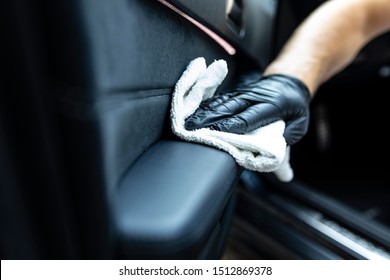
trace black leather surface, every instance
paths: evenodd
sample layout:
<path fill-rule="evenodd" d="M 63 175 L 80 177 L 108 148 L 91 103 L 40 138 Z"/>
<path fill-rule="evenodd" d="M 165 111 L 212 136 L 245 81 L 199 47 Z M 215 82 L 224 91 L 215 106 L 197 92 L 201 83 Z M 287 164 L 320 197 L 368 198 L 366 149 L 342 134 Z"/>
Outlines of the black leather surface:
<path fill-rule="evenodd" d="M 57 86 L 62 88 L 61 94 L 83 101 L 92 100 L 114 94 L 125 94 L 130 91 L 135 92 L 139 90 L 168 88 L 172 87 L 191 60 L 199 56 L 204 56 L 209 64 L 215 59 L 224 59 L 228 61 L 230 70 L 229 76 L 233 74 L 235 58 L 229 55 L 216 43 L 196 27 L 180 16 L 161 4 L 156 0 L 124 0 L 108 1 L 69 0 L 52 2 L 46 8 L 47 23 L 45 23 L 49 38 L 50 47 L 47 51 L 52 56 L 49 62 L 53 65 L 50 70 Z M 80 94 L 79 89 L 95 89 Z"/>
<path fill-rule="evenodd" d="M 170 135 L 170 129 L 167 125 L 169 116 L 170 95 L 176 82 L 192 59 L 203 55 L 209 63 L 216 59 L 226 59 L 229 64 L 229 73 L 226 83 L 234 76 L 236 61 L 231 57 L 218 45 L 194 26 L 156 1 L 121 0 L 117 1 L 78 1 L 49 2 L 45 9 L 45 35 L 48 39 L 48 64 L 52 87 L 49 93 L 56 97 L 59 116 L 62 148 L 71 194 L 76 206 L 75 215 L 81 236 L 80 243 L 87 258 L 98 256 L 106 257 L 111 248 L 110 242 L 117 238 L 109 232 L 111 222 L 108 217 L 111 211 L 109 203 L 125 170 L 154 143 L 166 135 Z"/>
<path fill-rule="evenodd" d="M 49 15 L 51 24 L 47 24 L 52 45 L 56 43 L 59 48 L 51 49 L 51 72 L 54 88 L 51 93 L 56 95 L 60 112 L 64 117 L 64 141 L 73 143 L 69 154 L 74 147 L 79 148 L 82 142 L 81 138 L 86 138 L 88 133 L 94 135 L 80 152 L 98 144 L 98 148 L 82 160 L 88 161 L 79 168 L 86 166 L 99 165 L 99 175 L 103 176 L 107 190 L 111 191 L 126 168 L 152 144 L 162 136 L 163 132 L 170 129 L 166 125 L 168 116 L 170 97 L 173 87 L 190 61 L 199 56 L 204 56 L 209 64 L 215 59 L 227 59 L 229 67 L 229 74 L 222 86 L 229 83 L 235 73 L 236 61 L 212 40 L 188 22 L 156 1 L 121 1 L 71 1 L 60 4 L 52 4 L 51 10 L 56 12 Z"/>
<path fill-rule="evenodd" d="M 213 228 L 218 224 L 227 203 L 233 192 L 241 170 L 230 155 L 222 151 L 202 145 L 178 141 L 164 140 L 155 144 L 142 156 L 126 174 L 121 182 L 113 203 L 116 227 L 119 235 L 119 248 L 125 258 L 138 257 L 152 257 L 163 258 L 183 256 L 196 256 L 193 251 L 200 251 L 209 237 Z"/>
<path fill-rule="evenodd" d="M 7 242 L 6 252 L 2 249 L 2 256 L 19 258 L 100 259 L 118 258 L 118 248 L 124 257 L 141 253 L 150 258 L 162 255 L 196 257 L 208 256 L 211 249 L 218 253 L 228 225 L 219 221 L 226 218 L 225 210 L 237 177 L 235 162 L 226 153 L 204 146 L 180 142 L 152 145 L 172 136 L 168 125 L 170 98 L 174 85 L 190 61 L 199 56 L 204 56 L 209 64 L 215 59 L 226 59 L 229 66 L 229 74 L 222 87 L 232 81 L 238 61 L 192 24 L 154 0 L 100 0 L 38 1 L 32 5 L 28 0 L 9 1 L 5 7 L 7 36 L 4 68 L 8 74 L 5 95 L 1 97 L 1 108 L 7 108 L 1 114 L 0 129 L 2 133 L 0 149 L 7 151 L 0 162 L 7 177 L 0 182 L 9 186 L 1 191 L 2 199 L 13 224 L 1 242 Z M 113 221 L 113 213 L 120 213 L 120 219 Z M 151 220 L 149 215 L 155 214 L 156 218 Z M 120 246 L 114 249 L 113 242 Z"/>

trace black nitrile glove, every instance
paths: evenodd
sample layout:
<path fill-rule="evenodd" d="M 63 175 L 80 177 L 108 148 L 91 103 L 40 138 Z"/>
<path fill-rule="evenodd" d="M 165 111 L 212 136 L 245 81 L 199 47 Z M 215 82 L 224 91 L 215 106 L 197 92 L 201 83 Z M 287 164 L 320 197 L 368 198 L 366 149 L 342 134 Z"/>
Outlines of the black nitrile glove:
<path fill-rule="evenodd" d="M 214 96 L 210 99 L 203 101 L 198 109 L 186 120 L 185 127 L 188 130 L 192 130 L 207 127 L 216 130 L 239 134 L 243 134 L 264 126 L 279 120 L 283 120 L 286 124 L 284 136 L 288 145 L 292 145 L 299 141 L 307 132 L 309 121 L 309 107 L 310 95 L 308 89 L 304 83 L 293 77 L 280 74 L 274 74 L 255 81 L 252 80 L 245 83 L 245 81 L 234 89 L 223 94 Z"/>

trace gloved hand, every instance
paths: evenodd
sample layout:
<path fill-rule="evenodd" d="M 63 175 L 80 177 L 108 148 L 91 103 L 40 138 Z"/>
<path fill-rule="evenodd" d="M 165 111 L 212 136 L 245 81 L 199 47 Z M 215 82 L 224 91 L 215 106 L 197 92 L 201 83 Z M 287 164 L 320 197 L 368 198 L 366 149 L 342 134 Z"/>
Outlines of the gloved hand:
<path fill-rule="evenodd" d="M 185 129 L 192 130 L 207 127 L 216 130 L 239 134 L 243 134 L 264 126 L 279 120 L 283 120 L 286 124 L 284 135 L 288 146 L 294 144 L 300 140 L 307 132 L 309 121 L 309 106 L 310 96 L 309 91 L 305 84 L 299 80 L 290 76 L 279 74 L 275 74 L 253 81 L 253 80 L 242 83 L 233 90 L 223 94 L 217 95 L 201 103 L 199 108 L 185 121 Z"/>

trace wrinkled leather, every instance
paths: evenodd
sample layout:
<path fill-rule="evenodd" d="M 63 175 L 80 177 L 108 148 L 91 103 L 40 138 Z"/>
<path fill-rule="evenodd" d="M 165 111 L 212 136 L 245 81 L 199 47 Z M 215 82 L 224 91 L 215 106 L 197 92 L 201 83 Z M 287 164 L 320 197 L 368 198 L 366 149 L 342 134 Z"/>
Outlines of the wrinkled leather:
<path fill-rule="evenodd" d="M 215 96 L 210 99 L 203 101 L 198 109 L 186 121 L 185 125 L 186 129 L 191 130 L 207 127 L 216 130 L 240 134 L 244 134 L 261 127 L 279 120 L 285 121 L 286 125 L 284 136 L 288 145 L 296 144 L 306 133 L 309 123 L 309 107 L 310 97 L 309 90 L 303 82 L 293 77 L 280 74 L 275 74 L 255 80 L 244 80 L 232 90 Z"/>

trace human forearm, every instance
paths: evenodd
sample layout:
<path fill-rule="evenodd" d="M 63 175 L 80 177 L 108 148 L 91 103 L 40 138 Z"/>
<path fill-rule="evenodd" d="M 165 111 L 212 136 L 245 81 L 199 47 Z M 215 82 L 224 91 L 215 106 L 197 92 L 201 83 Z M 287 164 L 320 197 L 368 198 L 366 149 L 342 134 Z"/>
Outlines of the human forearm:
<path fill-rule="evenodd" d="M 312 96 L 320 85 L 349 64 L 364 45 L 374 37 L 390 28 L 390 0 L 332 0 L 325 3 L 307 18 L 294 33 L 275 60 L 267 67 L 264 74 L 269 75 L 277 73 L 285 74 L 293 76 L 303 81 L 308 87 Z"/>

